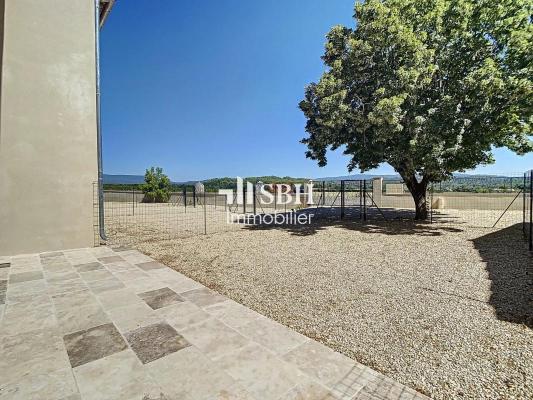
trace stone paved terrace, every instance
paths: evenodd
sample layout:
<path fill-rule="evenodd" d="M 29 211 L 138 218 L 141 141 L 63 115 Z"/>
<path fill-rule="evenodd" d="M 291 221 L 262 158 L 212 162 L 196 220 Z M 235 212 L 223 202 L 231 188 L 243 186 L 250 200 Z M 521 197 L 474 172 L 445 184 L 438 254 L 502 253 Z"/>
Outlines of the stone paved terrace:
<path fill-rule="evenodd" d="M 306 337 L 206 288 L 200 284 L 136 251 L 122 248 L 99 247 L 58 252 L 0 258 L 0 399 L 109 400 L 113 399 L 166 400 L 255 400 L 398 399 L 420 399 L 424 396 Z"/>

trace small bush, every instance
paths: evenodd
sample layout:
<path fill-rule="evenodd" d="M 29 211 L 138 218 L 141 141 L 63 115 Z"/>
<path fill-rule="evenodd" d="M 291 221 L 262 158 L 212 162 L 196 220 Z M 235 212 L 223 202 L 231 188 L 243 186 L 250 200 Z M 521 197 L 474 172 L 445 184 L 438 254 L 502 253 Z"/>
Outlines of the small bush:
<path fill-rule="evenodd" d="M 158 167 L 152 167 L 146 170 L 145 177 L 145 182 L 142 186 L 142 190 L 144 194 L 144 202 L 159 203 L 164 203 L 169 202 L 171 185 L 170 179 L 164 174 L 162 168 Z"/>

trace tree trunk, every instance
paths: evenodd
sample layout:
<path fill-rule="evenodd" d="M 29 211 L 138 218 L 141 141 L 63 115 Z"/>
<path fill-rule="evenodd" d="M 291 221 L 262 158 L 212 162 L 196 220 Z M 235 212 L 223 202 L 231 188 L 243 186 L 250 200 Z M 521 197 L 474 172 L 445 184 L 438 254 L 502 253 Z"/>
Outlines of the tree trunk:
<path fill-rule="evenodd" d="M 415 220 L 427 220 L 428 218 L 428 209 L 426 199 L 426 188 L 424 188 L 423 192 L 418 192 L 412 193 L 413 198 L 415 203 Z"/>
<path fill-rule="evenodd" d="M 428 220 L 428 210 L 426 198 L 428 184 L 428 180 L 425 176 L 419 183 L 415 176 L 407 178 L 404 177 L 404 181 L 412 196 L 415 204 L 415 220 Z"/>

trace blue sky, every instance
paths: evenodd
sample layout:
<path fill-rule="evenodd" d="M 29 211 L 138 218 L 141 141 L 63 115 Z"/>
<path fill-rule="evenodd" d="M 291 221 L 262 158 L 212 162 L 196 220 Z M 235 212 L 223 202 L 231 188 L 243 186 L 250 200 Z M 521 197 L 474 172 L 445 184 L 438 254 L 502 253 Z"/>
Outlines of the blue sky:
<path fill-rule="evenodd" d="M 213 0 L 195 1 L 158 0 L 154 1 L 118 1 L 101 34 L 102 118 L 105 173 L 114 174 L 142 174 L 148 166 L 161 166 L 173 180 L 205 179 L 210 177 L 231 176 L 286 175 L 308 177 L 347 175 L 347 157 L 339 153 L 330 153 L 327 167 L 319 168 L 314 161 L 304 158 L 305 146 L 298 141 L 305 136 L 305 119 L 298 106 L 307 84 L 318 79 L 324 69 L 321 59 L 326 32 L 335 24 L 353 25 L 353 0 L 279 0 L 275 1 Z M 479 169 L 483 173 L 516 173 L 533 168 L 533 155 L 518 157 L 506 150 L 496 150 L 496 165 Z M 392 173 L 392 168 L 385 165 L 373 173 Z"/>

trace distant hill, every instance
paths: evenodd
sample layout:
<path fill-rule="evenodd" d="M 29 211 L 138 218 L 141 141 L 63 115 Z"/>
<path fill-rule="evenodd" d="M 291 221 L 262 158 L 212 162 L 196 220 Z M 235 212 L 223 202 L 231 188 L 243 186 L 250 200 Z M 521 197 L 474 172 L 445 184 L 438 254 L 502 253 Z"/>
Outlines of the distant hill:
<path fill-rule="evenodd" d="M 382 177 L 385 181 L 390 180 L 401 180 L 400 174 L 381 175 L 383 174 L 354 174 L 352 175 L 329 177 L 314 178 L 314 180 L 319 181 L 329 181 L 352 180 L 359 180 L 370 179 L 378 177 Z M 478 174 L 454 173 L 454 179 L 495 179 L 510 178 L 513 176 L 509 175 L 500 174 L 498 175 L 482 174 Z"/>
<path fill-rule="evenodd" d="M 144 175 L 121 175 L 103 174 L 103 183 L 107 185 L 125 185 L 144 184 Z M 195 183 L 197 181 L 177 182 L 171 181 L 172 184 L 179 185 L 185 184 L 190 185 Z"/>
<path fill-rule="evenodd" d="M 144 175 L 119 175 L 103 174 L 103 183 L 106 184 L 140 184 L 144 183 Z"/>
<path fill-rule="evenodd" d="M 329 181 L 352 180 L 368 180 L 377 177 L 383 177 L 385 181 L 392 181 L 401 179 L 398 174 L 381 175 L 377 174 L 355 174 L 351 175 L 328 177 L 321 177 L 313 178 L 314 181 Z M 102 182 L 106 185 L 138 185 L 144 183 L 144 175 L 120 175 L 104 174 Z M 223 188 L 234 188 L 236 185 L 236 177 L 223 177 L 217 178 L 206 179 L 202 181 L 205 186 L 207 191 L 214 191 Z M 258 177 L 248 177 L 243 179 L 253 182 L 261 181 L 266 184 L 271 183 L 307 183 L 310 178 L 298 178 L 286 176 L 285 177 L 271 176 L 260 176 Z M 458 173 L 454 175 L 455 179 L 501 179 L 506 177 L 502 175 L 480 175 Z M 183 186 L 184 185 L 194 185 L 196 181 L 188 181 L 186 182 L 172 182 L 173 185 Z"/>
<path fill-rule="evenodd" d="M 319 181 L 329 181 L 352 180 L 366 180 L 371 179 L 377 177 L 382 177 L 386 180 L 394 180 L 401 179 L 399 175 L 388 175 L 366 174 L 354 174 L 352 175 L 340 176 L 330 177 L 326 177 L 314 178 L 314 180 Z"/>

